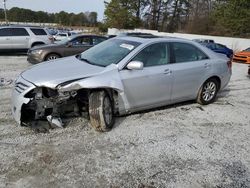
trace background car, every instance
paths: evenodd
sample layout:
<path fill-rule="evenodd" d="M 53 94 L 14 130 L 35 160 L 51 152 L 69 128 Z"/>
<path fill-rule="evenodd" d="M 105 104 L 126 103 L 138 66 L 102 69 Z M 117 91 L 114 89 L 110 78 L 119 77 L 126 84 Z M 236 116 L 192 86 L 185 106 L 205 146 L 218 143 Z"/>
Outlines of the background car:
<path fill-rule="evenodd" d="M 207 48 L 197 43 L 188 40 L 172 38 L 157 38 L 117 37 L 105 41 L 84 52 L 77 56 L 73 56 L 46 63 L 42 63 L 32 67 L 22 73 L 16 80 L 12 95 L 12 112 L 15 119 L 19 124 L 28 126 L 36 121 L 40 119 L 47 119 L 49 123 L 63 128 L 63 123 L 62 118 L 70 114 L 79 115 L 87 114 L 90 118 L 91 125 L 98 131 L 107 131 L 111 129 L 115 120 L 115 115 L 122 115 L 189 100 L 195 100 L 199 103 L 205 105 L 209 104 L 215 101 L 217 92 L 228 84 L 231 76 L 231 62 L 226 56 L 218 55 Z"/>
<path fill-rule="evenodd" d="M 43 61 L 47 61 L 52 60 L 59 58 L 73 55 L 78 54 L 88 49 L 97 44 L 106 40 L 107 40 L 107 38 L 102 36 L 94 35 L 75 35 L 67 39 L 66 39 L 56 44 L 47 45 L 35 47 L 29 50 L 27 54 L 28 56 L 27 61 L 34 64 L 39 63 Z"/>
<path fill-rule="evenodd" d="M 57 33 L 55 36 L 54 34 L 54 38 L 55 42 L 65 40 L 65 39 L 69 39 L 70 37 L 71 36 L 76 34 L 74 33 L 69 32 L 66 32 L 62 33 Z"/>
<path fill-rule="evenodd" d="M 200 43 L 202 44 L 213 51 L 217 53 L 221 53 L 224 54 L 229 58 L 231 58 L 233 55 L 233 51 L 234 50 L 230 49 L 224 45 L 217 43 Z"/>
<path fill-rule="evenodd" d="M 234 62 L 245 63 L 250 64 L 250 48 L 248 48 L 244 50 L 235 54 L 234 53 L 233 60 Z"/>
<path fill-rule="evenodd" d="M 46 30 L 46 29 L 38 27 L 20 26 L 3 26 L 5 27 L 0 27 L 0 52 L 26 52 L 32 47 L 45 44 L 49 44 L 53 43 L 53 38 Z"/>
<path fill-rule="evenodd" d="M 124 32 L 126 33 L 121 33 L 116 36 L 121 37 L 129 37 L 127 36 L 134 37 L 149 38 L 155 38 L 153 37 L 157 38 L 159 36 L 156 36 L 150 33 L 146 33 L 136 32 Z"/>
<path fill-rule="evenodd" d="M 193 39 L 193 41 L 200 43 L 214 43 L 214 40 L 210 39 Z"/>

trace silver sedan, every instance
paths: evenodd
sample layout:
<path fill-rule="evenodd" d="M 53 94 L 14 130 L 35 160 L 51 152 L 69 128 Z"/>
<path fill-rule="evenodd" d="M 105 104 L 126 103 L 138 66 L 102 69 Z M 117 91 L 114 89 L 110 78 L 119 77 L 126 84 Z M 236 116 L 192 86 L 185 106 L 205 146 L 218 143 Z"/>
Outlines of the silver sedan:
<path fill-rule="evenodd" d="M 197 43 L 188 40 L 173 38 L 152 38 L 122 37 L 108 40 L 86 51 L 79 55 L 60 59 L 49 62 L 42 63 L 23 72 L 16 80 L 12 95 L 12 112 L 15 119 L 19 124 L 26 126 L 33 126 L 39 124 L 40 121 L 47 120 L 50 124 L 64 127 L 64 117 L 71 116 L 89 116 L 91 124 L 97 131 L 107 131 L 111 129 L 114 124 L 116 115 L 122 115 L 184 101 L 191 100 L 195 100 L 199 103 L 205 105 L 212 103 L 216 98 L 217 92 L 228 84 L 231 76 L 231 63 L 229 59 L 223 55 L 217 54 Z"/>

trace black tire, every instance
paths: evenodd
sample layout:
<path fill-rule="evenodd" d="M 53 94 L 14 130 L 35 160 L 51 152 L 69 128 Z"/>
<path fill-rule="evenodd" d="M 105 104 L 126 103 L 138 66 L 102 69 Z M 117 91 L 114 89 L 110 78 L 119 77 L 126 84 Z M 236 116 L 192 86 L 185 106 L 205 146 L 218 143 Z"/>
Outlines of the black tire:
<path fill-rule="evenodd" d="M 106 132 L 112 129 L 112 128 L 114 124 L 113 107 L 112 102 L 109 95 L 104 91 L 98 91 L 90 94 L 89 99 L 89 110 L 90 122 L 93 128 L 98 131 L 102 132 Z"/>
<path fill-rule="evenodd" d="M 218 83 L 217 79 L 211 78 L 212 79 L 208 79 L 201 87 L 198 93 L 197 99 L 197 103 L 204 105 L 207 105 L 213 103 L 215 101 L 217 94 L 219 90 L 219 81 Z"/>
<path fill-rule="evenodd" d="M 54 60 L 59 58 L 61 57 L 57 54 L 53 53 L 48 55 L 47 55 L 45 59 L 45 61 L 49 61 Z"/>

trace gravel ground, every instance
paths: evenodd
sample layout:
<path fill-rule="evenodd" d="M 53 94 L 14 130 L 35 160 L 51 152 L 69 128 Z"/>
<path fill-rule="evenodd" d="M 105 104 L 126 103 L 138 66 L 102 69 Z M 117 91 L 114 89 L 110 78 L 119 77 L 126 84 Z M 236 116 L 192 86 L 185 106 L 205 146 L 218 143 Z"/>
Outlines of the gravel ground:
<path fill-rule="evenodd" d="M 67 127 L 63 129 L 54 129 L 45 134 L 38 134 L 27 128 L 17 126 L 11 116 L 10 107 L 10 96 L 12 84 L 0 88 L 0 187 L 123 187 L 136 187 L 140 188 L 159 187 L 169 187 L 192 188 L 201 187 L 208 188 L 212 187 L 221 188 L 246 188 L 250 186 L 250 80 L 247 76 L 247 65 L 234 63 L 232 80 L 227 88 L 220 92 L 218 100 L 214 104 L 203 106 L 190 102 L 174 105 L 151 111 L 117 118 L 116 124 L 113 130 L 107 133 L 97 133 L 88 125 L 88 121 L 80 118 L 70 120 Z M 26 62 L 26 56 L 6 57 L 0 56 L 0 76 L 7 80 L 14 79 L 16 75 L 31 65 Z"/>

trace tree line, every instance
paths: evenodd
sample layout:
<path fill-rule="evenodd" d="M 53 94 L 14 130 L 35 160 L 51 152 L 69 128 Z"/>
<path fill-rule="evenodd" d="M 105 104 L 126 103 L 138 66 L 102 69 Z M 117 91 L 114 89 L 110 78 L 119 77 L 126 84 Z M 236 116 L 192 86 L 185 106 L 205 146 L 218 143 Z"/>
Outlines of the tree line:
<path fill-rule="evenodd" d="M 124 29 L 143 28 L 167 32 L 181 32 L 201 34 L 208 34 L 228 36 L 250 37 L 250 0 L 112 0 L 105 3 L 105 16 L 104 27 L 126 28 Z"/>
<path fill-rule="evenodd" d="M 61 25 L 68 26 L 96 26 L 97 24 L 97 13 L 95 12 L 88 12 L 76 14 L 72 13 L 68 13 L 64 11 L 62 11 L 58 13 L 49 13 L 41 11 L 33 11 L 29 9 L 25 9 L 16 7 L 14 7 L 8 10 L 7 9 L 8 21 L 17 22 L 25 22 L 46 23 L 57 23 Z M 2 8 L 0 11 L 0 20 L 4 21 L 5 17 L 4 16 L 4 11 Z"/>

